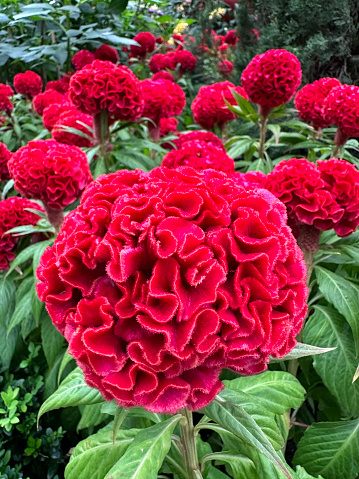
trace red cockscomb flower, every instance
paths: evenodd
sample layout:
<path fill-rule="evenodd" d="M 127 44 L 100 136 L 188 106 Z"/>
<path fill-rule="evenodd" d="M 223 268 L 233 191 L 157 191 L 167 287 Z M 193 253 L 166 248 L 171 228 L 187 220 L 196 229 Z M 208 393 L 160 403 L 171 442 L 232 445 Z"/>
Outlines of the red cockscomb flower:
<path fill-rule="evenodd" d="M 334 226 L 335 232 L 340 236 L 346 236 L 354 232 L 357 228 L 359 224 L 359 172 L 355 166 L 344 160 L 336 159 L 330 159 L 325 161 L 318 161 L 318 167 L 321 177 L 327 188 L 334 197 L 336 202 L 343 211 L 343 215 L 340 219 Z"/>
<path fill-rule="evenodd" d="M 156 73 L 166 69 L 171 69 L 170 59 L 167 54 L 156 54 L 151 57 L 149 64 L 149 67 L 152 73 Z"/>
<path fill-rule="evenodd" d="M 12 155 L 8 163 L 10 174 L 14 180 L 14 188 L 25 197 L 41 200 L 45 206 L 55 210 L 62 209 L 79 198 L 85 188 L 92 179 L 86 155 L 80 148 L 63 144 L 53 140 L 35 140 L 29 142 L 27 146 L 21 148 Z"/>
<path fill-rule="evenodd" d="M 321 79 L 305 86 L 297 92 L 294 102 L 299 116 L 302 120 L 310 122 L 314 128 L 318 129 L 327 127 L 331 125 L 331 120 L 325 120 L 323 116 L 323 107 L 324 101 L 327 96 L 334 87 L 341 85 L 339 80 L 335 78 L 321 78 Z"/>
<path fill-rule="evenodd" d="M 229 176 L 212 170 L 199 172 L 187 167 L 177 170 L 158 168 L 147 174 L 140 171 L 121 171 L 100 177 L 87 188 L 77 209 L 68 214 L 53 247 L 47 249 L 41 259 L 37 274 L 40 281 L 37 286 L 39 297 L 44 301 L 54 324 L 69 342 L 69 350 L 83 370 L 86 382 L 100 391 L 106 400 L 114 400 L 123 407 L 141 406 L 148 410 L 163 413 L 174 413 L 185 407 L 195 411 L 208 404 L 223 386 L 218 379 L 222 368 L 230 368 L 242 374 L 254 374 L 265 370 L 270 356 L 281 357 L 292 349 L 306 313 L 306 271 L 303 257 L 286 222 L 285 206 L 266 190 L 246 190 L 237 186 Z"/>
<path fill-rule="evenodd" d="M 94 53 L 95 59 L 106 61 L 109 61 L 115 64 L 119 63 L 119 56 L 118 52 L 114 48 L 109 46 L 110 45 L 102 45 L 97 49 L 96 49 Z"/>
<path fill-rule="evenodd" d="M 93 129 L 93 121 L 91 116 L 77 111 L 66 111 L 61 114 L 58 120 L 51 131 L 54 140 L 64 144 L 73 145 L 80 147 L 88 147 L 92 146 L 93 142 L 92 140 L 83 137 L 77 134 L 67 131 L 67 128 L 72 128 L 80 131 L 88 136 L 93 137 L 86 125 Z"/>
<path fill-rule="evenodd" d="M 0 83 L 0 96 L 3 96 L 10 97 L 14 95 L 14 91 L 9 85 L 3 84 Z"/>
<path fill-rule="evenodd" d="M 221 59 L 218 65 L 218 70 L 220 74 L 226 77 L 230 75 L 232 73 L 233 69 L 233 63 L 227 60 L 223 59 L 222 61 Z"/>
<path fill-rule="evenodd" d="M 95 59 L 95 55 L 91 52 L 87 50 L 80 50 L 74 55 L 72 59 L 72 63 L 74 66 L 76 70 L 80 70 L 85 66 L 92 63 Z"/>
<path fill-rule="evenodd" d="M 235 30 L 229 30 L 226 34 L 224 38 L 224 42 L 229 45 L 234 46 L 236 45 L 239 40 L 238 36 Z"/>
<path fill-rule="evenodd" d="M 47 129 L 51 132 L 53 128 L 59 119 L 62 114 L 66 112 L 73 113 L 78 111 L 69 101 L 64 100 L 60 103 L 55 103 L 48 106 L 43 110 L 43 118 L 42 118 L 44 126 Z"/>
<path fill-rule="evenodd" d="M 224 152 L 227 152 L 221 140 L 213 133 L 208 131 L 201 130 L 199 131 L 193 131 L 185 133 L 181 133 L 178 139 L 172 141 L 178 149 L 182 148 L 187 142 L 198 141 L 202 143 L 206 143 L 218 148 Z"/>
<path fill-rule="evenodd" d="M 152 33 L 148 32 L 141 32 L 132 39 L 137 42 L 141 46 L 130 45 L 130 51 L 132 56 L 141 58 L 145 57 L 147 53 L 153 52 L 155 48 L 156 38 Z"/>
<path fill-rule="evenodd" d="M 32 71 L 27 71 L 24 73 L 20 73 L 14 76 L 14 87 L 17 93 L 19 93 L 25 96 L 30 99 L 34 98 L 37 95 L 42 91 L 43 84 L 40 75 L 39 75 Z"/>
<path fill-rule="evenodd" d="M 143 116 L 152 119 L 158 126 L 161 118 L 168 118 L 172 116 L 176 116 L 181 114 L 185 105 L 185 93 L 179 85 L 168 80 L 160 80 L 154 81 L 151 79 L 146 79 L 141 82 L 142 91 L 144 99 L 144 105 Z"/>
<path fill-rule="evenodd" d="M 40 217 L 34 213 L 28 210 L 28 208 L 35 210 L 44 211 L 40 205 L 36 203 L 20 197 L 13 197 L 0 201 L 0 270 L 5 271 L 9 269 L 9 264 L 15 257 L 14 249 L 18 241 L 19 237 L 12 234 L 5 234 L 6 232 L 15 227 L 26 225 L 35 225 L 40 219 Z"/>
<path fill-rule="evenodd" d="M 260 105 L 260 113 L 266 116 L 272 108 L 282 105 L 290 100 L 301 83 L 302 72 L 300 63 L 296 56 L 284 49 L 273 49 L 254 57 L 242 73 L 242 85 L 252 102 Z"/>
<path fill-rule="evenodd" d="M 162 162 L 162 166 L 170 168 L 177 168 L 181 166 L 189 166 L 197 170 L 202 170 L 210 168 L 219 171 L 230 174 L 234 173 L 234 161 L 221 149 L 216 147 L 212 144 L 196 140 L 185 142 L 180 149 L 171 151 L 165 155 Z"/>
<path fill-rule="evenodd" d="M 6 145 L 5 144 L 0 142 L 0 181 L 6 180 L 10 180 L 10 176 L 8 168 L 8 162 L 12 154 L 8 149 Z"/>
<path fill-rule="evenodd" d="M 233 174 L 233 178 L 237 184 L 246 188 L 264 188 L 266 180 L 266 175 L 260 171 L 250 171 L 246 173 L 236 172 Z"/>
<path fill-rule="evenodd" d="M 151 79 L 154 81 L 161 80 L 168 80 L 174 82 L 175 82 L 175 78 L 174 77 L 170 72 L 164 71 L 160 71 L 154 74 L 153 75 Z"/>
<path fill-rule="evenodd" d="M 163 137 L 171 133 L 178 135 L 179 133 L 177 129 L 178 124 L 178 120 L 175 118 L 162 118 L 160 121 L 160 137 Z"/>
<path fill-rule="evenodd" d="M 39 94 L 35 96 L 33 102 L 33 106 L 36 112 L 41 116 L 43 115 L 44 109 L 51 105 L 61 103 L 64 101 L 64 96 L 56 90 L 50 89 L 46 89 L 45 92 Z"/>
<path fill-rule="evenodd" d="M 194 119 L 199 125 L 208 130 L 213 128 L 216 123 L 219 127 L 223 128 L 226 122 L 236 118 L 235 114 L 231 112 L 224 102 L 224 96 L 230 104 L 235 105 L 236 102 L 231 92 L 230 88 L 234 89 L 235 91 L 246 99 L 248 99 L 248 96 L 242 87 L 237 87 L 232 83 L 225 81 L 201 87 L 196 98 L 194 100 L 191 107 Z"/>
<path fill-rule="evenodd" d="M 51 89 L 55 90 L 64 95 L 66 94 L 69 88 L 69 84 L 71 76 L 73 75 L 73 72 L 69 72 L 62 76 L 60 80 L 50 81 L 46 84 L 45 91 Z"/>
<path fill-rule="evenodd" d="M 73 104 L 81 111 L 92 116 L 99 114 L 103 110 L 107 110 L 108 116 L 110 121 L 122 120 L 129 121 L 134 121 L 142 115 L 143 107 L 143 97 L 139 80 L 136 77 L 126 66 L 116 66 L 112 63 L 99 60 L 95 60 L 94 62 L 86 66 L 74 74 L 71 78 L 70 82 L 69 97 Z"/>
<path fill-rule="evenodd" d="M 169 68 L 173 70 L 177 68 L 177 65 L 180 65 L 180 72 L 183 73 L 186 71 L 189 71 L 194 69 L 196 65 L 197 61 L 196 57 L 190 52 L 185 50 L 177 50 L 176 52 L 168 54 L 166 55 L 171 55 L 171 68 Z"/>

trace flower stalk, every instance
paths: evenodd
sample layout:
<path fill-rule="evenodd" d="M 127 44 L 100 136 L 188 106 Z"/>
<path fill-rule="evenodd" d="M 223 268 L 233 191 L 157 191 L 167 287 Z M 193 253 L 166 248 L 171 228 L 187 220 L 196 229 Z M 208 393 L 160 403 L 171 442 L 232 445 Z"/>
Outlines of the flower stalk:
<path fill-rule="evenodd" d="M 108 145 L 109 134 L 108 125 L 108 115 L 107 110 L 102 109 L 99 113 L 93 116 L 93 120 L 94 134 L 95 144 L 100 146 L 99 152 L 99 156 L 101 156 L 104 160 L 105 165 L 106 173 L 109 173 L 109 166 L 108 162 L 109 162 L 108 154 L 109 150 Z"/>
<path fill-rule="evenodd" d="M 50 207 L 46 204 L 44 203 L 45 210 L 47 218 L 50 223 L 55 229 L 55 233 L 58 234 L 61 228 L 62 224 L 64 220 L 63 209 L 54 209 Z"/>
<path fill-rule="evenodd" d="M 180 411 L 185 418 L 187 420 L 180 423 L 181 439 L 182 448 L 184 464 L 187 475 L 186 479 L 202 479 L 202 475 L 200 471 L 200 467 L 198 459 L 195 430 L 194 429 L 192 412 L 187 409 L 189 408 L 185 408 Z"/>

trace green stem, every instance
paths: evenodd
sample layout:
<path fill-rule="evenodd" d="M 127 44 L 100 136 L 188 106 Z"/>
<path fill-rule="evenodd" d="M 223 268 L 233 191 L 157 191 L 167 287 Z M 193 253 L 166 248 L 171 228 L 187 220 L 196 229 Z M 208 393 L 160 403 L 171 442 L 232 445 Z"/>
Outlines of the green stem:
<path fill-rule="evenodd" d="M 185 424 L 180 423 L 181 436 L 181 440 L 183 452 L 183 456 L 185 469 L 187 473 L 186 479 L 203 479 L 202 475 L 200 471 L 200 467 L 198 458 L 196 442 L 196 437 L 194 429 L 192 412 L 185 408 L 180 411 L 182 415 L 186 418 Z"/>
<path fill-rule="evenodd" d="M 259 158 L 263 160 L 264 162 L 265 157 L 264 152 L 265 154 L 265 144 L 267 128 L 267 118 L 268 117 L 264 116 L 260 119 L 259 127 L 260 125 L 260 140 L 258 152 L 259 156 Z"/>
<path fill-rule="evenodd" d="M 109 137 L 108 122 L 108 115 L 107 110 L 101 110 L 99 113 L 93 116 L 93 124 L 95 144 L 100 146 L 99 151 L 99 156 L 104 158 L 106 173 L 109 173 L 109 160 L 108 141 Z"/>

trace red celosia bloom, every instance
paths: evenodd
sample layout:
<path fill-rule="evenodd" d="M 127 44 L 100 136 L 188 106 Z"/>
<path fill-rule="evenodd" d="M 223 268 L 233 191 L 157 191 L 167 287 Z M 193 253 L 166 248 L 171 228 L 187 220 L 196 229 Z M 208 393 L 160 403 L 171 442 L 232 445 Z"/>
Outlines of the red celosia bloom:
<path fill-rule="evenodd" d="M 20 73 L 14 76 L 14 87 L 17 93 L 23 94 L 25 96 L 30 99 L 34 98 L 37 95 L 42 91 L 43 84 L 40 75 L 39 75 L 32 71 L 27 71 L 24 73 Z"/>
<path fill-rule="evenodd" d="M 237 186 L 228 175 L 211 170 L 199 172 L 187 167 L 177 170 L 158 168 L 148 173 L 122 170 L 110 175 L 102 175 L 87 188 L 77 209 L 68 214 L 53 247 L 46 249 L 37 272 L 39 298 L 44 301 L 54 324 L 69 342 L 69 350 L 84 372 L 86 383 L 100 390 L 106 400 L 114 400 L 123 407 L 140 406 L 159 413 L 174 413 L 185 406 L 195 411 L 208 404 L 223 386 L 218 379 L 222 368 L 230 368 L 242 374 L 254 374 L 265 370 L 270 356 L 281 357 L 292 349 L 306 313 L 306 271 L 303 257 L 286 222 L 285 206 L 266 190 L 246 190 Z"/>
<path fill-rule="evenodd" d="M 150 79 L 146 79 L 141 82 L 144 104 L 143 116 L 152 119 L 158 126 L 161 118 L 168 118 L 172 116 L 176 116 L 181 114 L 185 105 L 185 93 L 179 85 L 168 80 L 160 80 L 154 81 Z"/>
<path fill-rule="evenodd" d="M 331 121 L 326 121 L 323 117 L 323 104 L 326 97 L 334 87 L 341 85 L 339 80 L 335 78 L 322 78 L 313 83 L 305 86 L 297 92 L 294 102 L 299 116 L 302 120 L 310 122 L 316 129 L 324 128 L 330 126 Z"/>
<path fill-rule="evenodd" d="M 130 49 L 132 56 L 142 58 L 140 57 L 145 57 L 147 53 L 153 52 L 155 48 L 156 38 L 152 33 L 148 32 L 141 32 L 132 39 L 137 42 L 141 46 L 130 45 Z"/>
<path fill-rule="evenodd" d="M 10 97 L 14 95 L 14 91 L 9 85 L 3 84 L 0 83 L 0 96 L 3 96 Z"/>
<path fill-rule="evenodd" d="M 222 142 L 216 135 L 211 132 L 201 130 L 203 131 L 193 131 L 185 133 L 181 133 L 178 139 L 172 141 L 178 149 L 182 148 L 187 142 L 198 141 L 202 143 L 206 143 L 218 148 L 224 152 L 227 152 Z"/>
<path fill-rule="evenodd" d="M 10 177 L 8 169 L 8 162 L 10 158 L 12 153 L 10 152 L 5 144 L 0 142 L 0 181 L 7 180 L 11 179 L 10 178 Z"/>
<path fill-rule="evenodd" d="M 229 30 L 225 36 L 224 38 L 224 42 L 229 45 L 234 46 L 236 45 L 239 40 L 237 33 L 233 30 Z"/>
<path fill-rule="evenodd" d="M 286 50 L 280 49 L 273 49 L 254 57 L 242 73 L 242 85 L 252 102 L 259 104 L 262 109 L 262 114 L 268 114 L 269 110 L 285 103 L 291 99 L 301 82 L 302 71 L 300 63 L 296 56 Z"/>
<path fill-rule="evenodd" d="M 95 60 L 94 62 L 75 73 L 71 78 L 70 82 L 69 97 L 72 102 L 79 110 L 92 116 L 99 114 L 103 110 L 107 110 L 110 121 L 122 120 L 129 121 L 134 121 L 142 115 L 143 107 L 143 97 L 139 80 L 136 77 L 126 66 L 116 66 L 112 63 L 99 60 Z"/>
<path fill-rule="evenodd" d="M 218 65 L 218 70 L 224 77 L 228 76 L 232 73 L 233 69 L 233 63 L 227 60 L 223 59 L 222 61 L 221 59 Z"/>
<path fill-rule="evenodd" d="M 327 188 L 335 198 L 336 202 L 343 211 L 343 215 L 340 219 L 334 226 L 335 232 L 340 236 L 347 236 L 355 231 L 359 224 L 359 172 L 355 166 L 344 160 L 336 159 L 332 159 L 324 161 L 319 161 L 318 166 L 321 176 Z"/>
<path fill-rule="evenodd" d="M 35 96 L 33 102 L 33 106 L 35 110 L 38 114 L 42 116 L 44 109 L 51 105 L 61 103 L 64 101 L 64 96 L 56 90 L 50 89 L 46 89 L 45 92 L 39 94 Z"/>
<path fill-rule="evenodd" d="M 53 140 L 35 140 L 29 142 L 27 146 L 21 148 L 12 155 L 8 163 L 10 174 L 14 180 L 14 188 L 25 197 L 41 200 L 48 207 L 56 210 L 61 209 L 75 201 L 81 194 L 85 188 L 92 179 L 86 155 L 80 148 L 59 143 Z"/>
<path fill-rule="evenodd" d="M 217 35 L 215 31 L 212 30 L 213 43 L 217 46 L 219 46 L 223 44 L 225 40 L 225 37 L 222 35 Z"/>
<path fill-rule="evenodd" d="M 185 37 L 182 35 L 178 34 L 174 34 L 172 37 L 175 42 L 177 43 L 181 43 L 183 44 L 185 40 Z"/>
<path fill-rule="evenodd" d="M 91 128 L 93 128 L 93 121 L 91 116 L 77 111 L 66 111 L 61 114 L 58 120 L 51 131 L 54 140 L 64 144 L 73 145 L 80 147 L 90 147 L 93 143 L 92 141 L 77 134 L 67 131 L 67 128 L 73 128 L 87 135 L 92 137 L 91 131 L 84 125 L 87 125 Z"/>
<path fill-rule="evenodd" d="M 66 93 L 67 93 L 69 86 L 69 82 L 65 81 L 61 79 L 62 80 L 49 81 L 46 86 L 45 88 L 45 92 L 48 90 L 54 90 L 63 95 Z"/>
<path fill-rule="evenodd" d="M 343 217 L 343 210 L 336 201 L 332 193 L 323 179 L 319 170 L 316 165 L 303 158 L 299 159 L 294 158 L 281 161 L 267 177 L 264 186 L 286 205 L 291 225 L 302 224 L 313 226 L 319 230 L 327 230 L 332 228 Z"/>
<path fill-rule="evenodd" d="M 43 118 L 42 118 L 44 126 L 47 129 L 51 132 L 53 128 L 63 113 L 68 112 L 69 114 L 79 111 L 68 101 L 64 100 L 60 103 L 55 103 L 48 106 L 43 110 Z"/>
<path fill-rule="evenodd" d="M 1 95 L 0 93 L 0 111 L 5 112 L 8 114 L 10 114 L 14 107 L 13 103 L 10 100 L 7 95 Z"/>
<path fill-rule="evenodd" d="M 8 120 L 2 115 L 0 115 L 0 126 L 4 125 Z"/>
<path fill-rule="evenodd" d="M 177 132 L 178 120 L 175 118 L 162 118 L 160 121 L 160 137 L 164 137 L 170 133 L 179 134 L 178 130 Z"/>
<path fill-rule="evenodd" d="M 18 241 L 19 237 L 12 234 L 4 234 L 9 230 L 15 227 L 26 225 L 34 225 L 39 221 L 40 217 L 26 209 L 29 208 L 36 210 L 43 211 L 42 207 L 36 203 L 20 197 L 12 197 L 7 199 L 0 201 L 0 270 L 4 271 L 9 269 L 9 264 L 15 257 L 14 249 Z"/>
<path fill-rule="evenodd" d="M 230 87 L 247 100 L 248 96 L 242 87 L 237 87 L 232 83 L 225 81 L 201 87 L 196 98 L 194 100 L 191 107 L 192 109 L 194 120 L 205 129 L 212 129 L 217 123 L 222 129 L 227 121 L 235 119 L 236 115 L 229 110 L 224 101 L 224 96 L 230 104 L 235 105 L 236 102 L 230 90 Z"/>
<path fill-rule="evenodd" d="M 264 188 L 266 180 L 266 175 L 260 171 L 250 171 L 246 173 L 236 172 L 232 175 L 237 184 L 246 188 Z"/>
<path fill-rule="evenodd" d="M 234 173 L 234 161 L 221 149 L 216 147 L 209 143 L 196 140 L 185 142 L 180 149 L 171 151 L 165 155 L 161 165 L 170 168 L 177 168 L 181 166 L 189 166 L 197 170 L 202 170 L 210 168 L 219 171 L 230 174 Z"/>
<path fill-rule="evenodd" d="M 156 43 L 158 44 L 162 44 L 163 42 L 164 41 L 162 36 L 158 36 L 157 38 L 156 36 Z"/>
<path fill-rule="evenodd" d="M 170 59 L 167 54 L 156 54 L 151 57 L 149 64 L 149 67 L 152 73 L 156 73 L 166 69 L 168 68 L 171 69 Z"/>
<path fill-rule="evenodd" d="M 188 70 L 189 71 L 194 69 L 196 65 L 197 61 L 196 57 L 190 52 L 185 50 L 177 50 L 176 52 L 168 54 L 166 55 L 171 55 L 171 69 L 173 70 L 177 68 L 177 65 L 180 65 L 180 72 L 183 73 Z"/>
<path fill-rule="evenodd" d="M 95 55 L 91 52 L 87 50 L 80 50 L 74 55 L 72 59 L 72 63 L 74 66 L 76 70 L 80 70 L 85 66 L 92 63 L 95 59 Z"/>
<path fill-rule="evenodd" d="M 344 84 L 333 88 L 324 100 L 323 109 L 324 119 L 330 124 L 335 123 L 346 137 L 359 137 L 359 87 L 352 85 L 348 85 Z"/>
<path fill-rule="evenodd" d="M 96 49 L 94 53 L 95 59 L 97 59 L 105 61 L 109 61 L 115 64 L 119 63 L 119 56 L 118 52 L 114 48 L 109 46 L 110 45 L 102 45 L 97 49 Z"/>
<path fill-rule="evenodd" d="M 175 78 L 174 77 L 170 72 L 164 71 L 160 71 L 154 74 L 153 75 L 151 79 L 154 81 L 161 80 L 161 79 L 168 80 L 174 82 L 175 82 Z"/>

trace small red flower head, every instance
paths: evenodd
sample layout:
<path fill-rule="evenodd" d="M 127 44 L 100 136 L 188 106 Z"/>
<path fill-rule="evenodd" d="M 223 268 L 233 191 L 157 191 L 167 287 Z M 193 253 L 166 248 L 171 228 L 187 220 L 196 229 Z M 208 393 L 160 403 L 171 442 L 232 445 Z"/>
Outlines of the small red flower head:
<path fill-rule="evenodd" d="M 235 114 L 230 111 L 226 105 L 223 96 L 231 104 L 235 106 L 236 102 L 231 92 L 230 88 L 234 89 L 235 91 L 246 99 L 249 97 L 242 87 L 237 87 L 232 83 L 225 81 L 201 87 L 191 106 L 195 122 L 204 128 L 210 130 L 217 124 L 222 128 L 223 128 L 226 122 L 236 118 Z"/>
<path fill-rule="evenodd" d="M 189 166 L 197 170 L 202 170 L 210 168 L 219 171 L 230 174 L 234 174 L 234 161 L 223 150 L 216 147 L 209 143 L 204 142 L 197 140 L 185 142 L 180 149 L 171 151 L 165 155 L 161 165 L 170 168 L 177 168 L 181 166 Z"/>
<path fill-rule="evenodd" d="M 359 172 L 355 166 L 344 160 L 336 159 L 331 159 L 324 161 L 318 161 L 318 167 L 322 180 L 324 181 L 327 188 L 335 198 L 336 202 L 343 211 L 343 215 L 340 219 L 334 226 L 335 232 L 340 236 L 346 236 L 354 232 L 357 228 L 359 224 Z"/>
<path fill-rule="evenodd" d="M 132 39 L 137 42 L 141 46 L 130 45 L 130 51 L 132 56 L 142 58 L 140 57 L 145 57 L 147 53 L 153 52 L 155 48 L 156 38 L 152 33 L 148 32 L 141 32 Z"/>
<path fill-rule="evenodd" d="M 156 43 L 160 45 L 160 44 L 164 43 L 162 42 L 164 41 L 162 36 L 158 36 L 157 38 L 156 36 Z"/>
<path fill-rule="evenodd" d="M 224 38 L 224 42 L 229 45 L 234 46 L 236 45 L 239 40 L 237 33 L 233 30 L 229 30 L 225 36 Z"/>
<path fill-rule="evenodd" d="M 167 55 L 171 55 L 171 69 L 175 69 L 179 64 L 180 66 L 180 72 L 183 73 L 186 71 L 189 71 L 194 69 L 196 65 L 197 61 L 196 57 L 190 52 L 185 50 L 177 50 L 176 52 L 168 54 Z"/>
<path fill-rule="evenodd" d="M 43 114 L 43 118 L 42 118 L 44 126 L 47 129 L 51 132 L 53 128 L 59 119 L 62 114 L 66 112 L 70 113 L 71 112 L 73 113 L 78 111 L 68 100 L 64 100 L 60 103 L 55 103 L 48 106 L 44 109 Z"/>
<path fill-rule="evenodd" d="M 162 118 L 160 121 L 160 137 L 164 137 L 170 133 L 179 134 L 178 130 L 177 132 L 178 120 L 175 118 Z"/>
<path fill-rule="evenodd" d="M 143 116 L 152 119 L 158 126 L 161 118 L 168 118 L 172 116 L 176 116 L 181 114 L 185 105 L 185 93 L 179 85 L 168 80 L 162 80 L 154 81 L 150 79 L 146 79 L 141 82 L 143 96 L 145 105 L 144 104 Z"/>
<path fill-rule="evenodd" d="M 0 110 L 1 112 L 5 112 L 8 114 L 10 114 L 14 107 L 13 103 L 10 100 L 7 95 L 0 95 Z"/>
<path fill-rule="evenodd" d="M 151 79 L 154 81 L 161 80 L 168 80 L 174 82 L 175 82 L 175 79 L 171 73 L 166 71 L 160 71 L 154 74 L 153 75 Z"/>
<path fill-rule="evenodd" d="M 10 97 L 14 95 L 14 91 L 9 85 L 3 84 L 0 83 L 0 96 L 3 96 Z"/>
<path fill-rule="evenodd" d="M 316 129 L 324 128 L 330 126 L 331 121 L 326 121 L 323 116 L 323 107 L 324 101 L 327 96 L 334 87 L 341 85 L 339 81 L 335 78 L 323 78 L 305 86 L 297 92 L 294 102 L 299 116 L 302 120 L 310 122 Z"/>
<path fill-rule="evenodd" d="M 52 89 L 46 89 L 45 92 L 39 94 L 35 96 L 33 102 L 33 106 L 35 110 L 38 114 L 42 116 L 44 109 L 51 105 L 61 103 L 64 101 L 64 96 L 56 90 Z"/>
<path fill-rule="evenodd" d="M 107 110 L 110 121 L 122 120 L 129 121 L 134 121 L 142 115 L 143 107 L 143 99 L 140 82 L 132 72 L 125 66 L 116 66 L 112 63 L 99 60 L 93 62 L 74 74 L 71 78 L 70 82 L 69 97 L 73 104 L 81 111 L 92 116 L 96 115 L 103 110 Z"/>
<path fill-rule="evenodd" d="M 320 171 L 316 165 L 303 158 L 300 159 L 292 158 L 288 160 L 284 160 L 277 164 L 272 172 L 267 177 L 264 186 L 283 202 L 287 208 L 289 218 L 291 225 L 302 224 L 313 226 L 319 230 L 327 230 L 333 228 L 336 223 L 342 218 L 343 211 L 335 200 L 335 198 L 321 176 Z"/>
<path fill-rule="evenodd" d="M 68 214 L 53 247 L 47 249 L 41 259 L 37 274 L 40 281 L 37 286 L 39 297 L 45 304 L 54 324 L 69 342 L 69 350 L 83 371 L 87 384 L 100 390 L 105 399 L 113 400 L 123 407 L 141 406 L 151 411 L 171 414 L 185 407 L 196 411 L 208 404 L 223 386 L 218 379 L 222 368 L 230 368 L 242 374 L 254 374 L 265 370 L 270 356 L 281 357 L 292 349 L 306 313 L 306 271 L 303 257 L 288 226 L 284 205 L 266 190 L 246 190 L 237 186 L 228 175 L 211 170 L 196 171 L 189 167 L 176 170 L 157 168 L 148 173 L 124 170 L 97 178 L 86 190 L 77 209 Z"/>
<path fill-rule="evenodd" d="M 4 234 L 9 230 L 15 227 L 26 225 L 34 225 L 39 221 L 40 217 L 34 213 L 28 210 L 28 208 L 35 210 L 44 211 L 40 205 L 36 203 L 20 197 L 13 197 L 0 201 L 0 270 L 5 271 L 9 269 L 9 264 L 15 257 L 14 249 L 20 236 L 18 236 L 11 234 Z"/>
<path fill-rule="evenodd" d="M 97 49 L 96 49 L 94 53 L 95 59 L 106 61 L 109 61 L 115 64 L 119 63 L 119 55 L 116 49 L 113 48 L 108 45 L 102 45 Z"/>
<path fill-rule="evenodd" d="M 5 144 L 0 142 L 0 181 L 6 180 L 10 180 L 10 175 L 8 169 L 8 162 L 12 154 L 8 149 L 6 145 Z"/>
<path fill-rule="evenodd" d="M 348 137 L 359 137 L 359 87 L 352 85 L 348 85 L 344 84 L 333 88 L 324 100 L 323 111 L 324 117 L 328 124 L 336 124 L 342 132 L 342 133 Z"/>
<path fill-rule="evenodd" d="M 254 57 L 242 73 L 242 85 L 252 102 L 258 104 L 267 111 L 271 109 L 287 102 L 291 99 L 301 82 L 302 72 L 300 63 L 296 56 L 286 50 L 280 49 L 273 49 Z"/>
<path fill-rule="evenodd" d="M 173 141 L 177 149 L 181 149 L 187 142 L 199 141 L 202 143 L 206 143 L 217 148 L 221 149 L 225 154 L 226 150 L 221 140 L 213 133 L 208 131 L 201 130 L 199 131 L 193 131 L 185 133 L 181 133 L 178 139 L 174 140 Z"/>
<path fill-rule="evenodd" d="M 14 180 L 16 190 L 25 197 L 41 200 L 45 205 L 53 209 L 62 209 L 79 198 L 85 188 L 92 179 L 86 155 L 80 148 L 59 143 L 53 140 L 35 140 L 29 142 L 27 146 L 21 148 L 14 153 L 8 163 L 10 174 Z"/>
<path fill-rule="evenodd" d="M 67 131 L 67 128 L 72 128 L 80 131 L 88 136 L 93 136 L 89 130 L 85 125 L 89 126 L 91 129 L 93 126 L 93 121 L 91 116 L 77 111 L 66 111 L 61 114 L 58 120 L 51 131 L 53 139 L 61 143 L 83 147 L 90 147 L 93 143 L 92 141 L 77 134 Z"/>
<path fill-rule="evenodd" d="M 260 171 L 250 171 L 246 173 L 236 172 L 234 173 L 233 178 L 237 184 L 246 188 L 264 188 L 266 180 L 266 175 Z"/>
<path fill-rule="evenodd" d="M 55 90 L 62 94 L 66 94 L 69 88 L 69 85 L 70 79 L 73 74 L 72 72 L 68 72 L 59 80 L 51 81 L 46 84 L 45 91 L 51 89 Z"/>
<path fill-rule="evenodd" d="M 27 71 L 24 73 L 20 73 L 14 76 L 14 87 L 17 93 L 19 93 L 25 96 L 30 99 L 34 98 L 37 95 L 42 91 L 43 84 L 40 75 L 39 75 L 32 71 Z"/>
<path fill-rule="evenodd" d="M 80 70 L 85 66 L 92 63 L 95 59 L 95 55 L 91 52 L 87 50 L 80 50 L 74 55 L 72 59 L 72 63 L 74 66 L 76 70 Z"/>
<path fill-rule="evenodd" d="M 152 73 L 156 73 L 166 69 L 171 69 L 171 65 L 169 60 L 170 60 L 167 54 L 156 54 L 151 57 L 149 64 L 149 67 Z"/>
<path fill-rule="evenodd" d="M 218 70 L 220 74 L 226 77 L 230 75 L 232 73 L 233 69 L 233 63 L 229 61 L 224 59 L 225 60 L 220 60 L 219 64 L 218 65 Z"/>

